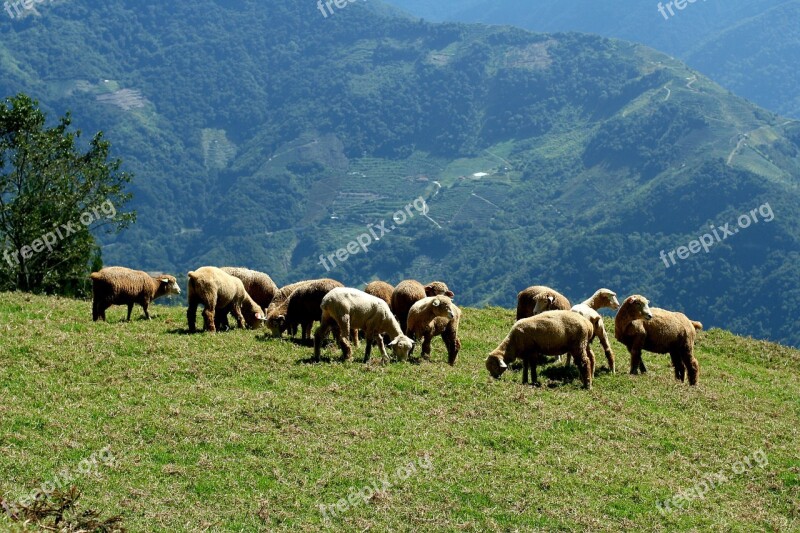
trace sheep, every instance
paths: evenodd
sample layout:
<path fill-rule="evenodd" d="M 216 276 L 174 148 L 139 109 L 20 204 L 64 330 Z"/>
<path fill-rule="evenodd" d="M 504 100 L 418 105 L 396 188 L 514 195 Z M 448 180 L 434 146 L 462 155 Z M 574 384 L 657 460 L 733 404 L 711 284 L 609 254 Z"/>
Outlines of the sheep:
<path fill-rule="evenodd" d="M 364 292 L 382 299 L 390 306 L 394 287 L 388 283 L 383 281 L 372 281 L 366 285 Z"/>
<path fill-rule="evenodd" d="M 220 269 L 229 274 L 242 280 L 245 289 L 254 301 L 263 309 L 267 309 L 271 302 L 278 288 L 269 275 L 264 273 L 244 268 L 234 267 L 223 267 Z M 228 314 L 232 311 L 229 309 L 217 309 L 215 313 L 216 330 L 228 329 Z"/>
<path fill-rule="evenodd" d="M 583 302 L 572 307 L 571 310 L 577 312 L 596 324 L 594 337 L 599 338 L 601 346 L 604 350 L 609 366 L 610 373 L 615 373 L 615 362 L 613 352 L 610 345 L 605 327 L 602 318 L 597 311 L 602 308 L 609 308 L 616 311 L 620 306 L 615 293 L 609 289 L 601 288 L 596 291 L 591 297 Z M 570 364 L 571 355 L 567 353 L 566 360 L 566 367 Z"/>
<path fill-rule="evenodd" d="M 591 389 L 595 360 L 589 344 L 594 332 L 594 323 L 579 314 L 571 311 L 557 310 L 544 312 L 532 317 L 522 319 L 516 322 L 506 337 L 496 349 L 490 353 L 485 362 L 486 367 L 492 377 L 499 378 L 514 359 L 521 358 L 523 362 L 523 371 L 522 384 L 528 384 L 528 369 L 532 368 L 532 385 L 538 385 L 536 365 L 545 360 L 541 357 L 547 355 L 552 356 L 570 352 L 579 368 L 584 389 Z"/>
<path fill-rule="evenodd" d="M 267 317 L 267 325 L 275 337 L 280 337 L 288 328 L 293 335 L 299 325 L 302 329 L 301 339 L 310 339 L 313 322 L 320 320 L 321 314 L 320 304 L 325 295 L 334 288 L 343 287 L 343 284 L 335 280 L 326 278 L 324 279 L 310 280 L 298 283 L 285 300 L 274 307 L 270 306 Z"/>
<path fill-rule="evenodd" d="M 531 286 L 518 293 L 517 302 L 518 300 L 516 319 L 517 320 L 534 316 L 544 311 L 553 310 L 571 310 L 571 305 L 568 299 L 553 289 L 543 286 Z"/>
<path fill-rule="evenodd" d="M 332 329 L 337 342 L 342 351 L 342 361 L 352 359 L 352 348 L 343 333 L 355 329 L 363 330 L 367 341 L 364 363 L 369 362 L 371 343 L 376 343 L 384 360 L 387 355 L 381 334 L 386 334 L 393 339 L 388 345 L 392 348 L 394 356 L 404 361 L 415 346 L 412 340 L 404 335 L 388 304 L 384 300 L 356 289 L 343 287 L 333 289 L 325 295 L 320 305 L 322 313 L 320 324 L 314 334 L 314 359 L 319 362 L 322 341 Z"/>
<path fill-rule="evenodd" d="M 431 350 L 431 342 L 435 332 L 435 319 L 442 319 L 447 322 L 440 324 L 441 329 L 440 334 L 446 330 L 446 323 L 454 319 L 458 311 L 448 296 L 430 296 L 418 301 L 412 306 L 408 313 L 406 334 L 413 339 L 423 338 L 421 357 L 429 359 Z"/>
<path fill-rule="evenodd" d="M 267 326 L 274 336 L 279 336 L 288 329 L 291 336 L 296 334 L 296 327 L 292 328 L 287 328 L 281 329 L 281 321 L 280 316 L 286 313 L 285 302 L 295 289 L 307 282 L 301 281 L 282 287 L 276 291 L 271 302 L 266 309 Z"/>
<path fill-rule="evenodd" d="M 245 319 L 250 328 L 257 329 L 264 319 L 263 309 L 255 302 L 245 290 L 243 282 L 238 278 L 231 275 L 216 267 L 207 266 L 188 273 L 188 299 L 187 320 L 189 329 L 192 333 L 196 331 L 196 312 L 199 304 L 203 305 L 204 330 L 214 333 L 217 327 L 216 313 L 229 309 L 235 316 L 239 327 L 245 328 Z"/>
<path fill-rule="evenodd" d="M 398 320 L 404 332 L 407 332 L 407 321 L 408 313 L 414 303 L 426 297 L 443 295 L 453 299 L 454 295 L 449 289 L 445 283 L 437 281 L 432 282 L 425 286 L 415 280 L 403 280 L 394 288 L 391 299 L 391 308 Z"/>
<path fill-rule="evenodd" d="M 693 353 L 696 332 L 702 330 L 702 323 L 691 320 L 682 313 L 649 307 L 649 301 L 641 295 L 632 295 L 624 301 L 615 318 L 615 338 L 626 346 L 631 355 L 630 374 L 637 374 L 640 370 L 644 374 L 647 370 L 642 357 L 642 350 L 661 354 L 670 353 L 676 379 L 683 382 L 687 372 L 690 385 L 696 385 L 699 377 L 699 364 Z"/>
<path fill-rule="evenodd" d="M 146 319 L 150 319 L 148 308 L 150 302 L 164 295 L 180 294 L 180 290 L 175 277 L 168 275 L 151 276 L 145 272 L 122 267 L 107 267 L 89 275 L 92 281 L 93 303 L 92 315 L 95 322 L 99 319 L 106 320 L 105 311 L 112 305 L 127 305 L 127 321 L 131 321 L 131 315 L 134 304 L 138 303 L 142 308 Z"/>
<path fill-rule="evenodd" d="M 221 270 L 233 276 L 238 278 L 242 281 L 246 291 L 259 306 L 266 309 L 270 304 L 278 288 L 270 276 L 264 273 L 244 268 L 234 267 L 222 267 Z"/>
<path fill-rule="evenodd" d="M 461 315 L 461 311 L 457 306 L 453 305 L 454 317 L 450 319 L 439 317 L 433 320 L 433 337 L 441 335 L 446 347 L 448 351 L 448 364 L 454 367 L 461 347 L 461 342 L 458 335 L 458 331 Z"/>

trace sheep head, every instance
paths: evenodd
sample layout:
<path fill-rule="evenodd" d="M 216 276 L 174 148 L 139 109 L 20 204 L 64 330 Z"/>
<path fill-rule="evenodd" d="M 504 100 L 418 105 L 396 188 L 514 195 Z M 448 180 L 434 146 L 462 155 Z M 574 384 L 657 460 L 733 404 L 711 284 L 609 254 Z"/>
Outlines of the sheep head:
<path fill-rule="evenodd" d="M 649 306 L 649 301 L 644 296 L 638 295 L 633 295 L 627 299 L 625 303 L 629 305 L 636 320 L 639 319 L 651 320 L 653 316 L 652 312 Z"/>
<path fill-rule="evenodd" d="M 286 319 L 285 315 L 281 314 L 282 315 L 275 315 L 266 317 L 266 324 L 268 328 L 274 337 L 280 337 L 282 333 L 286 331 L 287 327 Z"/>
<path fill-rule="evenodd" d="M 266 319 L 262 308 L 250 298 L 247 298 L 242 305 L 242 313 L 249 328 L 254 329 L 260 328 Z"/>
<path fill-rule="evenodd" d="M 405 335 L 401 334 L 392 340 L 387 346 L 391 348 L 395 358 L 399 360 L 407 360 L 409 355 L 413 349 L 414 345 L 414 341 Z"/>
<path fill-rule="evenodd" d="M 500 355 L 493 353 L 488 356 L 485 362 L 486 367 L 492 377 L 498 380 L 506 370 L 507 370 L 508 366 Z"/>
<path fill-rule="evenodd" d="M 435 297 L 431 303 L 431 307 L 435 316 L 451 319 L 454 318 L 455 314 L 452 303 L 449 297 L 445 296 L 441 296 L 439 297 Z"/>
<path fill-rule="evenodd" d="M 180 288 L 177 282 L 176 278 L 170 275 L 163 275 L 154 277 L 159 284 L 157 291 L 157 294 L 161 295 L 165 295 L 180 294 L 181 292 Z"/>
<path fill-rule="evenodd" d="M 598 290 L 596 294 L 602 307 L 608 307 L 615 311 L 620 308 L 620 304 L 616 296 L 616 293 L 608 289 L 603 288 Z"/>
<path fill-rule="evenodd" d="M 426 296 L 430 297 L 443 295 L 453 299 L 454 293 L 450 291 L 445 282 L 435 281 L 430 283 L 424 288 Z"/>

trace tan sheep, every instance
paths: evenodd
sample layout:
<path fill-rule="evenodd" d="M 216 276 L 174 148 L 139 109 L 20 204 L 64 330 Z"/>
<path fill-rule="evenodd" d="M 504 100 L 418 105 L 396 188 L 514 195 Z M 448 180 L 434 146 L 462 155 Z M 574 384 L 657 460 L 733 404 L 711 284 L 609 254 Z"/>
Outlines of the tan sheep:
<path fill-rule="evenodd" d="M 190 332 L 196 332 L 196 312 L 199 304 L 203 304 L 204 331 L 216 332 L 216 312 L 229 309 L 234 315 L 240 328 L 245 328 L 245 322 L 253 329 L 259 328 L 264 318 L 263 310 L 246 292 L 242 281 L 218 268 L 207 266 L 188 273 L 188 300 L 187 319 Z"/>
<path fill-rule="evenodd" d="M 394 287 L 386 282 L 377 280 L 369 283 L 365 286 L 364 292 L 382 299 L 391 307 L 391 301 Z"/>
<path fill-rule="evenodd" d="M 699 364 L 693 353 L 696 332 L 702 329 L 702 324 L 696 321 L 692 321 L 682 313 L 668 311 L 657 308 L 650 308 L 648 300 L 640 295 L 632 295 L 624 301 L 615 318 L 615 338 L 627 347 L 631 355 L 630 374 L 647 371 L 642 358 L 642 350 L 661 354 L 670 353 L 676 379 L 683 382 L 687 372 L 690 385 L 696 385 L 699 377 Z"/>
<path fill-rule="evenodd" d="M 148 308 L 150 302 L 162 296 L 181 293 L 175 277 L 168 275 L 151 276 L 145 272 L 122 267 L 107 267 L 91 274 L 93 298 L 93 322 L 99 319 L 106 320 L 105 311 L 112 305 L 127 305 L 127 320 L 130 321 L 134 304 L 138 304 L 142 307 L 146 319 L 150 319 Z"/>
<path fill-rule="evenodd" d="M 221 270 L 233 276 L 238 278 L 242 281 L 246 291 L 259 306 L 265 309 L 270 305 L 278 288 L 270 276 L 265 273 L 240 267 L 222 267 Z"/>
<path fill-rule="evenodd" d="M 620 306 L 615 293 L 609 289 L 601 288 L 596 291 L 591 297 L 583 302 L 572 307 L 571 310 L 580 314 L 591 321 L 596 324 L 594 337 L 598 338 L 607 358 L 609 369 L 612 373 L 615 373 L 615 360 L 601 315 L 597 311 L 605 307 L 616 311 Z M 571 355 L 567 353 L 566 360 L 566 366 L 569 366 Z"/>
<path fill-rule="evenodd" d="M 406 334 L 413 339 L 423 338 L 421 357 L 429 359 L 431 351 L 431 342 L 435 332 L 435 321 L 440 318 L 449 322 L 455 318 L 456 313 L 460 313 L 448 296 L 430 296 L 418 301 L 412 306 L 408 313 Z M 440 333 L 445 332 L 444 327 Z"/>
<path fill-rule="evenodd" d="M 545 286 L 532 286 L 525 289 L 518 294 L 517 301 L 518 301 L 516 319 L 518 320 L 536 315 L 542 312 L 552 310 L 571 310 L 571 305 L 568 299 L 553 289 Z"/>
<path fill-rule="evenodd" d="M 510 363 L 520 357 L 523 362 L 523 372 L 522 383 L 527 384 L 529 367 L 532 371 L 532 385 L 538 385 L 537 364 L 545 362 L 543 356 L 555 356 L 570 352 L 579 368 L 584 388 L 591 389 L 595 361 L 589 343 L 594 333 L 594 324 L 579 314 L 571 311 L 556 310 L 543 312 L 532 317 L 522 319 L 516 322 L 507 336 L 497 348 L 491 352 L 485 362 L 487 370 L 495 378 L 499 378 L 508 367 Z"/>
<path fill-rule="evenodd" d="M 299 325 L 302 329 L 301 339 L 310 339 L 313 322 L 320 320 L 321 314 L 320 304 L 325 295 L 331 290 L 338 287 L 343 287 L 342 283 L 332 279 L 324 278 L 325 279 L 309 280 L 299 283 L 284 301 L 275 307 L 269 306 L 267 318 L 267 325 L 275 337 L 280 337 L 285 330 L 296 331 Z"/>
<path fill-rule="evenodd" d="M 391 301 L 391 308 L 398 320 L 404 332 L 407 332 L 407 321 L 408 313 L 414 303 L 426 297 L 443 295 L 453 299 L 454 295 L 449 289 L 445 283 L 438 281 L 431 282 L 426 286 L 415 280 L 403 280 L 393 290 Z"/>
<path fill-rule="evenodd" d="M 332 329 L 342 352 L 342 360 L 349 360 L 352 356 L 352 350 L 346 338 L 340 332 L 355 329 L 364 331 L 367 342 L 364 363 L 369 361 L 371 342 L 376 343 L 385 360 L 387 354 L 382 337 L 383 333 L 393 340 L 387 345 L 392 348 L 395 357 L 402 360 L 406 359 L 413 348 L 413 341 L 404 335 L 399 324 L 384 300 L 356 289 L 343 287 L 333 289 L 325 295 L 320 305 L 322 311 L 321 322 L 314 335 L 314 358 L 319 361 L 322 341 Z"/>
<path fill-rule="evenodd" d="M 461 348 L 461 342 L 458 335 L 458 331 L 461 315 L 461 311 L 457 306 L 453 305 L 454 317 L 450 319 L 438 317 L 433 321 L 433 338 L 440 334 L 448 351 L 448 361 L 449 365 L 454 366 Z"/>

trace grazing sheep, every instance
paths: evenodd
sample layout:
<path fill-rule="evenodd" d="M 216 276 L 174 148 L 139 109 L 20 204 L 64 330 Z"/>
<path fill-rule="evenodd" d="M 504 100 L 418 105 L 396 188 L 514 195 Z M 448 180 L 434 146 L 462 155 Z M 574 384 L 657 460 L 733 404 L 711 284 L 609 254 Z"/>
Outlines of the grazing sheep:
<path fill-rule="evenodd" d="M 497 348 L 491 352 L 485 362 L 487 370 L 495 378 L 499 378 L 507 368 L 510 363 L 520 357 L 523 362 L 523 371 L 522 384 L 528 384 L 528 369 L 532 369 L 532 385 L 539 385 L 536 367 L 538 363 L 544 362 L 543 355 L 554 356 L 569 352 L 574 358 L 579 368 L 584 388 L 591 389 L 594 366 L 594 356 L 588 343 L 594 334 L 594 324 L 580 314 L 570 311 L 557 310 L 544 312 L 532 317 L 522 319 L 516 322 L 507 336 Z"/>
<path fill-rule="evenodd" d="M 391 308 L 398 320 L 404 332 L 407 332 L 407 321 L 408 313 L 412 306 L 418 301 L 426 297 L 443 295 L 453 299 L 454 295 L 449 289 L 445 283 L 437 281 L 432 282 L 426 286 L 424 286 L 416 280 L 403 280 L 394 288 L 391 299 Z"/>
<path fill-rule="evenodd" d="M 251 297 L 262 309 L 266 310 L 270 304 L 278 288 L 269 275 L 264 273 L 244 268 L 234 267 L 223 267 L 220 269 L 229 274 L 242 280 L 245 289 Z M 231 309 L 217 309 L 215 314 L 216 330 L 223 330 L 229 328 L 228 319 Z"/>
<path fill-rule="evenodd" d="M 196 313 L 198 305 L 202 304 L 204 308 L 202 313 L 205 331 L 215 332 L 217 323 L 216 313 L 225 310 L 230 310 L 236 318 L 239 327 L 245 328 L 245 322 L 253 329 L 259 328 L 264 317 L 263 310 L 246 292 L 242 281 L 218 268 L 207 266 L 188 273 L 188 300 L 187 319 L 190 332 L 196 332 Z"/>
<path fill-rule="evenodd" d="M 274 337 L 280 337 L 288 328 L 292 333 L 296 331 L 299 325 L 302 329 L 301 339 L 310 339 L 313 322 L 320 320 L 321 314 L 320 305 L 325 295 L 334 288 L 343 287 L 343 284 L 335 280 L 326 278 L 324 279 L 310 280 L 299 283 L 284 301 L 275 307 L 268 308 L 267 324 Z"/>
<path fill-rule="evenodd" d="M 281 329 L 281 321 L 280 316 L 286 313 L 285 303 L 289 296 L 293 293 L 295 289 L 303 285 L 307 281 L 301 281 L 282 287 L 276 291 L 271 302 L 266 309 L 267 326 L 274 336 L 281 336 L 282 332 L 288 329 L 290 336 L 294 337 L 297 328 L 287 328 Z"/>
<path fill-rule="evenodd" d="M 270 276 L 264 273 L 244 268 L 234 267 L 222 267 L 221 270 L 233 276 L 238 278 L 242 281 L 246 291 L 259 306 L 265 309 L 269 306 L 278 288 Z"/>
<path fill-rule="evenodd" d="M 406 334 L 413 339 L 423 338 L 421 353 L 422 358 L 430 359 L 431 343 L 435 330 L 435 321 L 439 318 L 448 322 L 454 319 L 456 315 L 456 307 L 448 296 L 430 296 L 418 301 L 412 306 L 408 313 Z M 440 333 L 444 332 L 446 328 L 445 324 Z"/>
<path fill-rule="evenodd" d="M 321 322 L 314 335 L 314 356 L 316 361 L 320 360 L 321 342 L 332 329 L 337 342 L 342 351 L 342 361 L 352 358 L 352 350 L 346 337 L 340 332 L 356 329 L 364 331 L 367 342 L 364 363 L 369 361 L 371 342 L 377 344 L 382 356 L 386 358 L 386 352 L 381 334 L 385 334 L 393 339 L 389 344 L 396 358 L 405 360 L 413 348 L 414 342 L 404 335 L 388 304 L 382 299 L 354 288 L 336 288 L 327 293 L 320 304 L 322 313 Z"/>
<path fill-rule="evenodd" d="M 151 276 L 145 272 L 122 267 L 107 267 L 91 274 L 93 298 L 93 322 L 99 319 L 106 320 L 105 311 L 112 305 L 128 305 L 127 320 L 130 321 L 133 305 L 137 302 L 143 309 L 146 319 L 150 319 L 148 308 L 150 302 L 164 295 L 180 294 L 180 290 L 175 277 L 168 275 Z"/>
<path fill-rule="evenodd" d="M 650 308 L 648 300 L 640 295 L 632 295 L 624 301 L 615 318 L 615 338 L 627 347 L 631 355 L 630 374 L 647 371 L 642 358 L 642 350 L 661 354 L 670 353 L 676 379 L 683 382 L 687 372 L 690 385 L 696 385 L 699 377 L 699 364 L 693 354 L 696 332 L 702 329 L 702 324 L 687 318 L 683 313 L 667 311 L 659 308 Z"/>
<path fill-rule="evenodd" d="M 394 287 L 386 282 L 377 280 L 369 283 L 365 286 L 364 292 L 382 299 L 390 306 Z"/>
<path fill-rule="evenodd" d="M 458 331 L 461 315 L 461 311 L 457 306 L 453 305 L 454 317 L 450 319 L 438 317 L 433 321 L 433 337 L 441 335 L 446 347 L 448 351 L 448 364 L 454 367 L 461 347 L 461 342 L 458 335 Z"/>
<path fill-rule="evenodd" d="M 571 310 L 580 314 L 596 324 L 594 337 L 599 338 L 601 346 L 604 350 L 609 366 L 609 370 L 615 374 L 615 362 L 613 353 L 611 349 L 604 323 L 601 316 L 597 311 L 602 308 L 609 308 L 616 311 L 620 306 L 615 293 L 609 289 L 601 288 L 594 293 L 591 297 L 583 302 L 572 307 Z M 571 355 L 567 353 L 566 360 L 566 366 L 569 366 Z"/>
<path fill-rule="evenodd" d="M 543 286 L 532 286 L 525 289 L 518 294 L 517 301 L 518 299 L 516 320 L 530 317 L 549 310 L 570 310 L 571 305 L 568 299 L 553 289 Z"/>

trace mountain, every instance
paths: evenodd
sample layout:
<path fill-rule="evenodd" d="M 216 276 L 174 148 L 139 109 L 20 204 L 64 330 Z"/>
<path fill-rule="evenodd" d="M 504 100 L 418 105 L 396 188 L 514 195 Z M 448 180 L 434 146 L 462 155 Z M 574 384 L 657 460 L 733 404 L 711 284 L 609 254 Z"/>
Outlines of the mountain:
<path fill-rule="evenodd" d="M 576 33 L 538 34 L 506 27 L 429 23 L 395 15 L 383 5 L 357 2 L 323 12 L 313 3 L 293 5 L 242 0 L 185 2 L 75 1 L 40 5 L 25 17 L 0 21 L 0 94 L 30 93 L 55 117 L 71 109 L 75 124 L 89 133 L 102 128 L 133 178 L 137 224 L 117 237 L 102 236 L 104 263 L 182 273 L 202 265 L 244 265 L 271 273 L 279 285 L 307 277 L 333 277 L 355 287 L 373 278 L 446 280 L 462 305 L 515 305 L 516 292 L 533 283 L 552 285 L 577 302 L 604 285 L 623 295 L 645 293 L 655 306 L 682 310 L 695 320 L 750 335 L 800 345 L 794 317 L 800 309 L 798 199 L 800 124 L 749 104 L 678 61 L 641 45 Z M 695 248 L 703 238 L 708 252 Z"/>
<path fill-rule="evenodd" d="M 625 39 L 642 43 L 677 57 L 730 90 L 766 108 L 787 116 L 800 118 L 800 79 L 796 67 L 800 58 L 800 0 L 734 0 L 727 2 L 633 2 L 618 0 L 600 3 L 588 0 L 544 0 L 531 3 L 521 0 L 447 0 L 433 4 L 414 0 L 390 0 L 393 4 L 428 19 L 515 25 L 532 30 L 545 32 L 578 31 Z"/>

